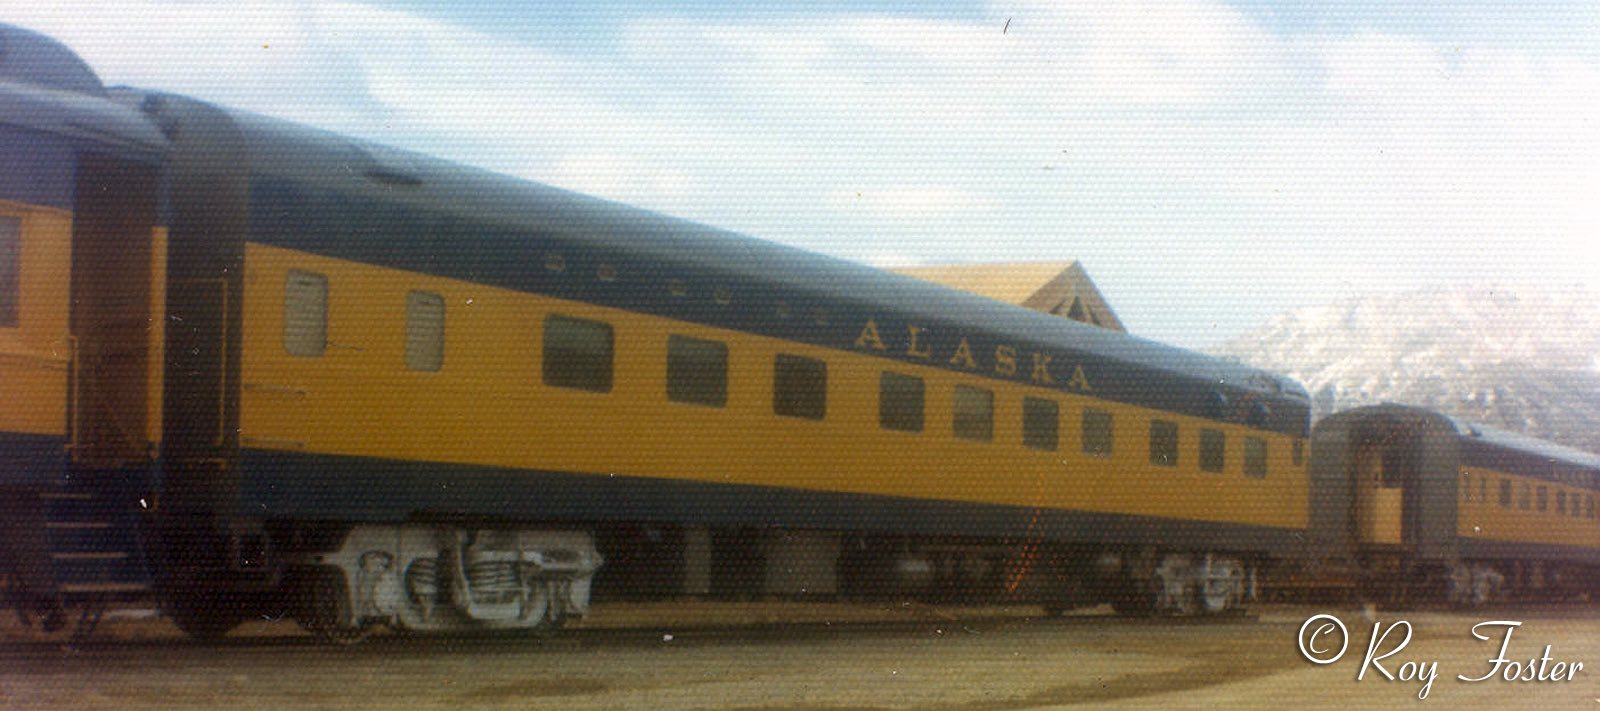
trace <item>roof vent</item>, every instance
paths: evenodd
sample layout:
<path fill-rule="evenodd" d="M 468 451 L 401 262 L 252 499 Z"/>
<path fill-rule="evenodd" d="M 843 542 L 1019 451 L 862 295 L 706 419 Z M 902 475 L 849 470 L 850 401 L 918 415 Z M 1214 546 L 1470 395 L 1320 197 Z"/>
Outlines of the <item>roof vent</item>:
<path fill-rule="evenodd" d="M 421 185 L 423 181 L 414 175 L 394 171 L 379 169 L 370 169 L 364 173 L 368 179 L 382 184 L 394 186 L 413 187 Z"/>
<path fill-rule="evenodd" d="M 1215 419 L 1221 419 L 1225 418 L 1228 412 L 1229 400 L 1225 394 L 1217 390 L 1213 390 L 1208 394 L 1205 404 L 1205 411 L 1208 416 Z"/>
<path fill-rule="evenodd" d="M 1271 409 L 1267 404 L 1258 402 L 1252 405 L 1247 412 L 1246 417 L 1246 424 L 1252 427 L 1259 428 L 1266 428 L 1271 418 Z"/>
<path fill-rule="evenodd" d="M 407 153 L 379 145 L 352 143 L 352 147 L 367 164 L 362 175 L 374 182 L 387 186 L 412 188 L 422 185 L 424 181 L 419 176 L 413 157 Z"/>

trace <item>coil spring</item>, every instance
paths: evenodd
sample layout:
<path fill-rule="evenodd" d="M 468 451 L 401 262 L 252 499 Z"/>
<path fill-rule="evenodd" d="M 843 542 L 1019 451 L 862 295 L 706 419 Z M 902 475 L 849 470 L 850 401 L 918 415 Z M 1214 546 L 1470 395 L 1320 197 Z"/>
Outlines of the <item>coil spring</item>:
<path fill-rule="evenodd" d="M 486 603 L 506 603 L 517 599 L 523 592 L 518 563 L 509 561 L 488 561 L 474 563 L 469 566 L 467 576 L 475 600 Z"/>
<path fill-rule="evenodd" d="M 405 574 L 406 589 L 413 603 L 429 609 L 437 600 L 439 595 L 438 572 L 438 558 L 419 558 L 414 560 L 408 568 Z"/>

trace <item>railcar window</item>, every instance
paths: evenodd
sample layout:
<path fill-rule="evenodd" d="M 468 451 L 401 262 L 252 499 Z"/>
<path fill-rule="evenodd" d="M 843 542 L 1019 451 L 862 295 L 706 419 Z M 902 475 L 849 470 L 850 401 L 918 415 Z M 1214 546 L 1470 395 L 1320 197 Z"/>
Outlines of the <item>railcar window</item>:
<path fill-rule="evenodd" d="M 1537 501 L 1537 511 L 1544 512 L 1548 510 L 1548 499 L 1549 499 L 1547 487 L 1541 485 L 1537 489 L 1536 497 Z"/>
<path fill-rule="evenodd" d="M 1178 424 L 1169 421 L 1159 420 L 1152 420 L 1150 427 L 1150 460 L 1152 464 L 1163 466 L 1174 467 L 1178 465 Z"/>
<path fill-rule="evenodd" d="M 290 355 L 306 357 L 319 357 L 325 353 L 327 344 L 328 308 L 328 278 L 323 274 L 299 270 L 289 270 L 286 275 L 283 326 L 283 341 L 285 349 Z"/>
<path fill-rule="evenodd" d="M 0 327 L 17 327 L 19 322 L 20 278 L 21 236 L 21 219 L 14 217 L 0 217 Z"/>
<path fill-rule="evenodd" d="M 1565 516 L 1567 512 L 1567 496 L 1565 490 L 1557 490 L 1556 495 L 1556 508 L 1558 513 Z"/>
<path fill-rule="evenodd" d="M 921 432 L 924 426 L 925 385 L 921 378 L 883 371 L 880 378 L 880 425 L 886 429 L 913 432 Z"/>
<path fill-rule="evenodd" d="M 1297 438 L 1293 441 L 1292 450 L 1292 462 L 1294 466 L 1301 466 L 1304 461 L 1304 440 Z"/>
<path fill-rule="evenodd" d="M 816 359 L 779 353 L 774 360 L 774 383 L 773 406 L 775 414 L 784 416 L 815 420 L 824 420 L 826 409 L 827 374 L 826 363 Z"/>
<path fill-rule="evenodd" d="M 1055 401 L 1030 397 L 1025 397 L 1023 404 L 1023 445 L 1029 448 L 1052 451 L 1059 447 L 1059 406 Z"/>
<path fill-rule="evenodd" d="M 1596 519 L 1595 502 L 1594 496 L 1585 494 L 1585 517 L 1591 520 Z"/>
<path fill-rule="evenodd" d="M 728 387 L 728 346 L 722 342 L 699 339 L 671 334 L 668 341 L 667 394 L 670 401 L 719 407 L 726 406 Z"/>
<path fill-rule="evenodd" d="M 1200 435 L 1199 465 L 1203 471 L 1212 472 L 1223 472 L 1226 466 L 1226 437 L 1223 432 L 1209 429 L 1202 429 Z"/>
<path fill-rule="evenodd" d="M 444 355 L 444 341 L 445 303 L 442 296 L 433 292 L 412 291 L 407 294 L 407 312 L 405 328 L 405 365 L 410 370 L 433 372 L 441 369 Z"/>
<path fill-rule="evenodd" d="M 1511 508 L 1512 504 L 1512 481 L 1505 479 L 1501 479 L 1499 483 L 1499 505 L 1503 508 Z"/>
<path fill-rule="evenodd" d="M 1248 478 L 1262 479 L 1266 477 L 1268 469 L 1267 460 L 1267 444 L 1264 439 L 1255 437 L 1246 437 L 1244 443 L 1244 473 Z"/>
<path fill-rule="evenodd" d="M 1459 484 L 1458 488 L 1461 501 L 1470 501 L 1471 489 L 1471 475 L 1462 471 L 1459 478 Z"/>
<path fill-rule="evenodd" d="M 544 320 L 542 373 L 544 383 L 552 386 L 596 392 L 609 392 L 612 388 L 614 336 L 612 325 L 603 322 L 551 314 Z"/>
<path fill-rule="evenodd" d="M 952 412 L 952 430 L 954 435 L 960 438 L 981 441 L 993 441 L 994 394 L 991 390 L 962 385 L 955 385 Z"/>
<path fill-rule="evenodd" d="M 1082 434 L 1082 451 L 1086 454 L 1094 456 L 1109 456 L 1113 450 L 1113 417 L 1110 412 L 1094 409 L 1085 409 L 1082 416 L 1081 426 Z"/>
<path fill-rule="evenodd" d="M 1480 476 L 1478 480 L 1478 489 L 1477 500 L 1480 502 L 1488 502 L 1487 485 L 1487 476 Z"/>
<path fill-rule="evenodd" d="M 1531 503 L 1532 499 L 1531 490 L 1531 486 L 1524 481 L 1519 487 L 1518 496 L 1518 509 L 1527 511 L 1532 508 Z"/>

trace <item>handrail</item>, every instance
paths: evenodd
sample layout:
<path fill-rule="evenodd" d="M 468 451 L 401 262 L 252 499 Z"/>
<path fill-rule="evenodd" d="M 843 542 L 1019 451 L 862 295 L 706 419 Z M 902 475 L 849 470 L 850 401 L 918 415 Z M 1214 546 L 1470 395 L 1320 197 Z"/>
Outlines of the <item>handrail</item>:
<path fill-rule="evenodd" d="M 241 434 L 241 445 L 248 447 L 255 447 L 277 449 L 305 449 L 308 445 L 307 441 L 285 438 L 267 437 Z"/>
<path fill-rule="evenodd" d="M 216 404 L 217 416 L 216 433 L 211 446 L 222 447 L 228 442 L 228 429 L 227 425 L 229 341 L 228 337 L 230 325 L 229 305 L 230 289 L 227 279 L 217 277 L 172 279 L 170 289 L 180 285 L 215 285 L 218 290 L 217 301 L 219 312 L 217 352 L 218 351 Z"/>
<path fill-rule="evenodd" d="M 12 351 L 0 350 L 0 360 L 18 361 L 24 364 L 42 369 L 57 370 L 62 370 L 68 367 L 70 358 L 22 351 Z"/>
<path fill-rule="evenodd" d="M 308 390 L 295 386 L 271 383 L 249 382 L 243 382 L 242 388 L 249 391 L 267 394 L 285 395 L 295 397 L 304 397 L 308 395 Z"/>
<path fill-rule="evenodd" d="M 81 419 L 80 404 L 80 395 L 82 379 L 79 342 L 77 336 L 69 334 L 65 339 L 69 350 L 68 363 L 69 392 L 68 415 L 68 451 L 73 451 L 77 449 L 80 443 L 80 423 Z"/>
<path fill-rule="evenodd" d="M 221 448 L 227 443 L 228 435 L 227 419 L 228 373 L 229 354 L 228 349 L 230 328 L 229 313 L 229 283 L 225 278 L 215 278 L 220 287 L 220 307 L 221 323 L 219 348 L 220 358 L 219 368 L 217 413 L 218 417 L 217 434 L 214 446 Z"/>

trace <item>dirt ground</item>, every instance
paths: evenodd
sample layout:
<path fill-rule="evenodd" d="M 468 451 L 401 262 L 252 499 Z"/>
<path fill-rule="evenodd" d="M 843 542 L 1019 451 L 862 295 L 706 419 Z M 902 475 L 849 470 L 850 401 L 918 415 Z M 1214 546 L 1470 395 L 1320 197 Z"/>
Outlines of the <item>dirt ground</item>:
<path fill-rule="evenodd" d="M 677 602 L 597 606 L 591 619 L 548 640 L 501 637 L 422 639 L 383 634 L 351 647 L 320 646 L 287 623 L 251 623 L 216 645 L 192 644 L 160 619 L 110 619 L 93 642 L 71 650 L 7 619 L 0 623 L 0 708 L 386 708 L 647 709 L 832 709 L 1257 708 L 1389 708 L 1417 704 L 1456 708 L 1600 709 L 1600 608 L 1578 605 L 1374 614 L 1381 639 L 1364 666 L 1374 625 L 1360 610 L 1277 606 L 1261 607 L 1244 619 L 1201 621 L 1120 618 L 1097 612 L 1050 620 L 1031 607 L 948 608 L 927 606 Z M 1492 670 L 1507 630 L 1512 632 L 1505 659 L 1493 677 L 1475 682 Z M 1473 638 L 1473 625 L 1496 620 L 1523 623 L 1478 626 L 1488 642 Z M 1305 656 L 1334 657 L 1344 645 L 1344 656 L 1323 666 Z M 1318 614 L 1334 615 L 1349 635 L 1346 645 L 1333 621 Z M 1385 680 L 1383 671 L 1409 679 Z"/>

